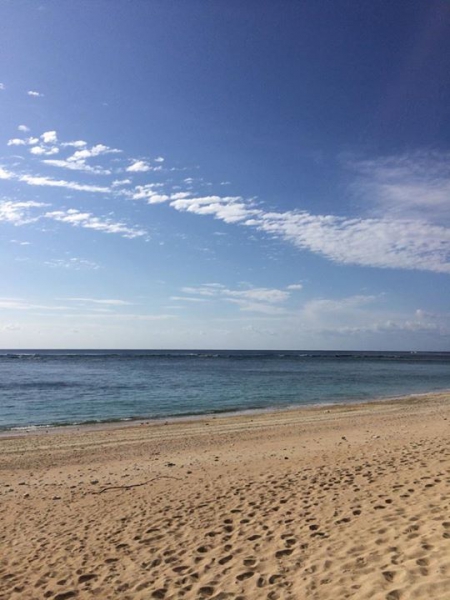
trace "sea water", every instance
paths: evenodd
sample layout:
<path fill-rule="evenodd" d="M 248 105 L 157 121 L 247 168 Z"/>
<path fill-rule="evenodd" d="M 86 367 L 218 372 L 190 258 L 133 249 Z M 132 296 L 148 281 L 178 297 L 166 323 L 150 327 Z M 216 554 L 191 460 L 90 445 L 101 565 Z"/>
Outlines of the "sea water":
<path fill-rule="evenodd" d="M 240 411 L 362 401 L 450 389 L 450 353 L 261 351 L 39 351 L 0 351 L 0 430 L 50 425 L 54 426 L 133 419 L 156 419 Z"/>

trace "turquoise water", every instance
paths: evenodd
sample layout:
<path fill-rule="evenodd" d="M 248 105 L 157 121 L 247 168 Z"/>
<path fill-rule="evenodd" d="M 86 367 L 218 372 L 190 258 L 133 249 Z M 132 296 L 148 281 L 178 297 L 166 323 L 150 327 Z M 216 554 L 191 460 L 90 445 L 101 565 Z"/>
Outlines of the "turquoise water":
<path fill-rule="evenodd" d="M 61 425 L 143 418 L 149 419 L 317 404 L 349 402 L 450 389 L 450 353 L 342 352 L 145 351 L 15 351 L 0 352 L 0 429 L 49 425 Z"/>

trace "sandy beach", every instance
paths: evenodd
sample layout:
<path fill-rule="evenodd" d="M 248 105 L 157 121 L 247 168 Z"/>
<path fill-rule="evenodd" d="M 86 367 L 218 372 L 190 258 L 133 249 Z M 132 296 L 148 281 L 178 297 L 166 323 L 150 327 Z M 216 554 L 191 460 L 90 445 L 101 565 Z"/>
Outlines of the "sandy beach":
<path fill-rule="evenodd" d="M 364 599 L 381 600 L 450 598 L 450 393 L 381 402 L 131 426 L 54 430 L 48 433 L 0 436 L 0 598 L 5 599 L 199 599 Z"/>

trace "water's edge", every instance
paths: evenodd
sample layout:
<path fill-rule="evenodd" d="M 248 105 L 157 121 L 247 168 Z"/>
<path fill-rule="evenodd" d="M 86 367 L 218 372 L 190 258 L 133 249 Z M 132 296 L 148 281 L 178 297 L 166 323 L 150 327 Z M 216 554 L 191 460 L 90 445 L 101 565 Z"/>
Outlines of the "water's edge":
<path fill-rule="evenodd" d="M 305 407 L 362 403 L 429 393 L 444 392 L 450 388 L 450 352 L 310 351 L 151 350 L 120 351 L 116 350 L 0 350 L 0 432 L 26 432 L 74 427 L 123 425 L 144 422 L 156 423 L 169 420 L 208 418 L 256 412 L 270 412 Z"/>
<path fill-rule="evenodd" d="M 293 404 L 286 406 L 275 405 L 271 407 L 255 408 L 245 408 L 241 410 L 225 410 L 213 412 L 193 413 L 152 417 L 133 417 L 117 419 L 104 419 L 43 425 L 35 425 L 5 428 L 0 428 L 0 439 L 5 438 L 54 433 L 88 432 L 94 430 L 122 429 L 147 425 L 165 425 L 175 423 L 179 424 L 214 419 L 275 414 L 279 413 L 284 414 L 296 411 L 308 411 L 329 408 L 338 408 L 344 411 L 351 408 L 362 407 L 379 403 L 391 404 L 406 403 L 410 400 L 422 399 L 431 400 L 447 394 L 450 401 L 450 388 L 426 392 L 405 394 L 398 396 L 379 396 L 368 399 L 349 399 L 345 401 L 312 403 L 308 404 Z"/>

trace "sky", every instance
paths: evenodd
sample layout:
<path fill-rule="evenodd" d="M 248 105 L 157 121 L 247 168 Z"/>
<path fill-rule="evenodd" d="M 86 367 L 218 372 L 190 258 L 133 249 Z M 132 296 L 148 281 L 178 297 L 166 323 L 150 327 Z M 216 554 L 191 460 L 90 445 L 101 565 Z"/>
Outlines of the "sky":
<path fill-rule="evenodd" d="M 450 0 L 353 2 L 348 0 L 247 0 L 0 0 L 0 348 L 297 349 L 450 351 Z"/>

